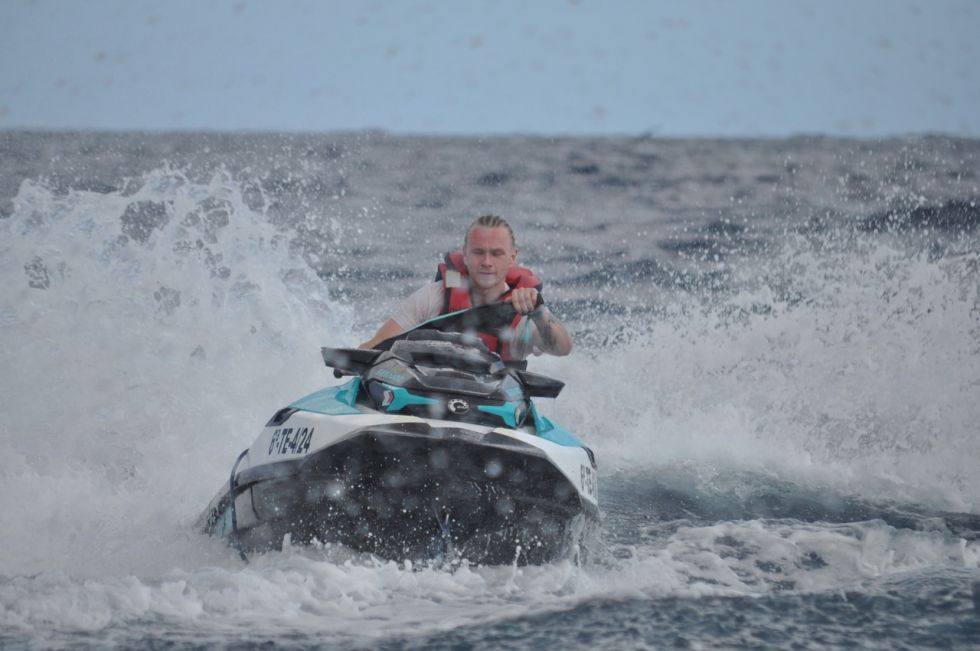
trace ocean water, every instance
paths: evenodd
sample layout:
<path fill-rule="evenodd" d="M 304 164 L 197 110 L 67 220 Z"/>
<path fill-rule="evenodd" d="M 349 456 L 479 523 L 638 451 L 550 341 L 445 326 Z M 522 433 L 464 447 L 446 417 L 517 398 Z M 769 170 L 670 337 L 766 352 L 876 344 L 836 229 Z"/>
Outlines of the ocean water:
<path fill-rule="evenodd" d="M 937 137 L 861 141 L 814 137 L 773 140 L 401 137 L 378 133 L 332 135 L 27 133 L 0 133 L 0 648 L 453 648 L 980 648 L 980 141 Z M 530 368 L 566 380 L 566 390 L 541 408 L 595 449 L 600 471 L 601 538 L 587 559 L 537 567 L 423 566 L 380 560 L 336 547 L 286 549 L 241 561 L 232 549 L 193 530 L 193 523 L 270 414 L 289 401 L 335 381 L 319 359 L 319 346 L 354 346 L 374 332 L 400 298 L 431 278 L 443 252 L 459 245 L 468 221 L 488 211 L 508 217 L 517 231 L 520 260 L 546 280 L 544 297 L 573 333 L 577 349 L 567 358 L 535 358 Z"/>

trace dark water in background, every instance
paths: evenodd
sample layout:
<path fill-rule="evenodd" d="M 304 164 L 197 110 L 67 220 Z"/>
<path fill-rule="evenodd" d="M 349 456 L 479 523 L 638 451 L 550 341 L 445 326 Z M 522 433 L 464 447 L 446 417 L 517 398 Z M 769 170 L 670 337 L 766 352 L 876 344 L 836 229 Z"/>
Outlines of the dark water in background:
<path fill-rule="evenodd" d="M 44 134 L 1 132 L 0 142 L 0 443 L 0 647 L 219 646 L 438 648 L 837 647 L 886 648 L 980 648 L 980 141 L 927 137 L 870 142 L 821 138 L 722 141 L 639 138 L 412 138 L 384 135 Z M 229 550 L 190 531 L 190 524 L 224 478 L 231 462 L 275 408 L 332 380 L 319 364 L 318 345 L 355 345 L 386 318 L 395 300 L 431 277 L 441 253 L 457 245 L 469 220 L 488 211 L 506 216 L 516 227 L 522 260 L 546 280 L 545 297 L 574 333 L 577 349 L 569 359 L 533 359 L 532 368 L 567 380 L 567 389 L 544 411 L 588 441 L 598 454 L 604 523 L 602 547 L 587 566 L 560 563 L 540 568 L 407 568 L 336 550 L 286 549 L 243 566 Z"/>

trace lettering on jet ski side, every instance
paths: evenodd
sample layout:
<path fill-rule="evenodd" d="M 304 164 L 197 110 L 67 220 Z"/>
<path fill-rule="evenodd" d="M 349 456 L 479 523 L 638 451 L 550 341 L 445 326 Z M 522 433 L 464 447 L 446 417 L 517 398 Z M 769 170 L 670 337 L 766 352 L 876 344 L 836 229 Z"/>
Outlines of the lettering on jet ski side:
<path fill-rule="evenodd" d="M 581 465 L 581 488 L 585 493 L 594 499 L 597 499 L 597 476 L 593 469 L 589 466 Z"/>
<path fill-rule="evenodd" d="M 314 428 L 310 427 L 304 427 L 300 428 L 277 428 L 273 433 L 270 442 L 268 454 L 305 454 L 309 450 L 314 432 Z"/>

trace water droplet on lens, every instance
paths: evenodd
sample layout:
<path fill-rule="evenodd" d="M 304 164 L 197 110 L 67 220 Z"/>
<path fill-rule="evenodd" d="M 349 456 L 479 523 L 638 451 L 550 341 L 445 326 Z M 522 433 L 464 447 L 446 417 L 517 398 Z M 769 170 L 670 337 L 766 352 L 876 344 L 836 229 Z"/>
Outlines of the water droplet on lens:
<path fill-rule="evenodd" d="M 498 459 L 490 459 L 485 466 L 485 474 L 492 479 L 499 477 L 503 472 L 503 465 Z"/>

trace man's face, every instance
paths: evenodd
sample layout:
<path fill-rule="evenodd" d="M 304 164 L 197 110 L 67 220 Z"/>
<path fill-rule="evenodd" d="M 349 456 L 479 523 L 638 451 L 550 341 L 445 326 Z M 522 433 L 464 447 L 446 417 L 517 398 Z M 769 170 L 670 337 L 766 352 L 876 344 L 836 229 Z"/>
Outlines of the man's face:
<path fill-rule="evenodd" d="M 505 283 L 507 272 L 516 259 L 516 251 L 511 242 L 508 230 L 504 227 L 489 228 L 476 225 L 469 231 L 464 251 L 464 262 L 472 285 L 475 289 L 486 291 L 494 289 Z"/>

